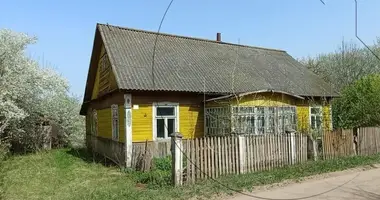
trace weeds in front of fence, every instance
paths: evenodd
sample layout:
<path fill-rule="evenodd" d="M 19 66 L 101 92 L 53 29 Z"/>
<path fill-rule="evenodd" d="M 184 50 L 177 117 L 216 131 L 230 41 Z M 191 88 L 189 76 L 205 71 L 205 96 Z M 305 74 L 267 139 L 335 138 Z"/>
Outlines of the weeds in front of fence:
<path fill-rule="evenodd" d="M 205 198 L 218 194 L 232 193 L 231 191 L 223 187 L 216 182 L 212 180 L 201 181 L 191 185 L 187 185 L 180 187 L 172 187 L 170 183 L 170 170 L 171 162 L 170 158 L 155 159 L 154 163 L 157 168 L 151 172 L 130 172 L 121 173 L 119 168 L 115 166 L 105 166 L 102 164 L 94 162 L 85 155 L 81 156 L 70 152 L 72 151 L 65 149 L 13 157 L 5 161 L 0 169 L 0 180 L 1 184 L 0 193 L 4 199 L 188 199 L 195 196 Z M 266 171 L 221 177 L 216 180 L 232 188 L 238 190 L 251 190 L 253 187 L 263 185 L 281 182 L 287 180 L 300 180 L 304 177 L 327 172 L 337 171 L 360 166 L 380 163 L 380 155 L 375 155 L 371 156 L 363 156 L 340 158 L 328 160 L 312 162 Z"/>
<path fill-rule="evenodd" d="M 369 165 L 377 163 L 380 163 L 380 154 L 369 156 L 358 156 L 344 157 L 328 160 L 310 161 L 300 164 L 293 165 L 280 168 L 276 168 L 269 170 L 243 174 L 222 176 L 215 181 L 211 179 L 197 182 L 196 184 L 180 187 L 189 193 L 197 195 L 206 196 L 217 193 L 232 193 L 227 189 L 216 182 L 220 182 L 231 188 L 242 191 L 245 190 L 250 191 L 256 186 L 258 186 L 277 183 L 288 180 L 292 180 L 299 181 L 306 177 L 319 174 L 344 170 L 360 166 Z M 156 168 L 149 172 L 133 172 L 132 175 L 138 183 L 146 184 L 148 188 L 155 188 L 166 187 L 171 184 L 171 174 L 170 170 L 171 162 L 171 157 L 159 158 L 154 161 Z"/>
<path fill-rule="evenodd" d="M 146 172 L 136 171 L 130 171 L 127 175 L 134 179 L 137 183 L 145 184 L 150 188 L 157 188 L 170 185 L 171 183 L 171 169 L 172 161 L 171 156 L 166 156 L 168 157 L 158 158 L 153 158 L 153 165 L 151 170 Z"/>

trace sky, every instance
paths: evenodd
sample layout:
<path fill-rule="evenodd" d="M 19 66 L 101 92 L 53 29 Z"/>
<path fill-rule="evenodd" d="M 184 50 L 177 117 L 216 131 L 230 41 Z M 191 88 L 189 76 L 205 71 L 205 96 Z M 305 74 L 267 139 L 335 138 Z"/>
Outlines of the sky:
<path fill-rule="evenodd" d="M 342 40 L 360 43 L 355 37 L 355 0 L 323 0 L 325 5 L 319 0 L 236 0 L 232 1 L 210 0 L 174 0 L 165 18 L 160 32 L 210 39 L 216 39 L 216 32 L 222 33 L 222 41 L 285 50 L 295 58 L 299 58 L 332 52 L 341 44 Z M 168 5 L 171 0 L 121 0 L 105 1 L 83 0 L 79 1 L 69 0 L 1 0 L 0 28 L 6 28 L 38 37 L 38 42 L 27 48 L 27 54 L 42 63 L 51 65 L 69 81 L 72 93 L 80 97 L 84 96 L 84 91 L 94 38 L 96 23 L 106 23 L 138 29 L 157 31 L 162 17 Z M 372 44 L 380 34 L 380 0 L 358 0 L 358 36 L 367 44 Z"/>

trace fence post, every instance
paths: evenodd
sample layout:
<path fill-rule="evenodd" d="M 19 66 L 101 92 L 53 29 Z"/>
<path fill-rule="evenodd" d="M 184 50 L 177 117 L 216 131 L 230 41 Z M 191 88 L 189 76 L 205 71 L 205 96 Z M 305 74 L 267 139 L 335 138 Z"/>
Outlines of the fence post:
<path fill-rule="evenodd" d="M 124 125 L 125 131 L 124 129 L 125 135 L 125 164 L 127 168 L 131 168 L 132 166 L 132 153 L 133 149 L 132 144 L 133 146 L 132 139 L 132 106 L 131 101 L 132 103 L 132 98 L 131 94 L 124 94 L 124 110 L 125 114 L 124 119 Z"/>
<path fill-rule="evenodd" d="M 294 154 L 296 154 L 295 143 L 295 133 L 293 132 L 290 133 L 291 139 L 290 141 L 291 145 L 291 163 L 292 165 L 295 164 L 296 155 Z"/>
<path fill-rule="evenodd" d="M 246 143 L 245 141 L 246 137 L 244 136 L 239 135 L 238 137 L 239 153 L 239 173 L 241 174 L 246 173 Z"/>
<path fill-rule="evenodd" d="M 316 140 L 314 139 L 312 140 L 313 148 L 314 161 L 317 161 L 318 159 L 318 144 Z"/>
<path fill-rule="evenodd" d="M 182 185 L 183 167 L 182 165 L 183 161 L 183 157 L 182 153 L 183 149 L 182 138 L 183 137 L 180 132 L 175 132 L 170 135 L 171 139 L 171 144 L 172 164 L 172 181 L 174 186 L 178 186 Z"/>
<path fill-rule="evenodd" d="M 319 160 L 318 159 L 318 144 L 316 139 L 310 134 L 307 137 L 308 142 L 307 143 L 308 155 L 308 159 L 313 159 L 315 161 Z"/>
<path fill-rule="evenodd" d="M 290 136 L 290 147 L 291 163 L 292 165 L 295 164 L 296 154 L 295 137 L 295 133 L 296 131 L 292 129 L 288 129 L 287 131 L 286 129 L 286 134 L 287 132 Z"/>

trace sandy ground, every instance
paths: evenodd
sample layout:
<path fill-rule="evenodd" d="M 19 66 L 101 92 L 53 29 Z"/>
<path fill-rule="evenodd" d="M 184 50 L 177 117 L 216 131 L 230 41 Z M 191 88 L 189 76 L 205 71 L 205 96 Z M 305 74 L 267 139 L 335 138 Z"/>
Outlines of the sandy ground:
<path fill-rule="evenodd" d="M 380 170 L 379 166 L 372 166 L 372 168 L 360 168 L 339 172 L 332 173 L 311 177 L 299 183 L 283 183 L 271 186 L 266 186 L 255 189 L 255 191 L 251 193 L 245 193 L 251 196 L 239 194 L 232 197 L 226 197 L 221 199 L 228 200 L 235 200 L 270 199 L 276 199 L 281 200 L 290 199 L 329 200 L 349 200 L 353 199 L 362 200 L 380 200 Z"/>

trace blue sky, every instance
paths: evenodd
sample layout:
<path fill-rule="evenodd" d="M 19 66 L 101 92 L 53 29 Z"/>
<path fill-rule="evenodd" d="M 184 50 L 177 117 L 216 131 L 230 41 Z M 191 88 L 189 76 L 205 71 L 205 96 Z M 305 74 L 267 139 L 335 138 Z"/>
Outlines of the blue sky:
<path fill-rule="evenodd" d="M 318 0 L 239 0 L 231 1 L 209 0 L 174 0 L 161 29 L 161 32 L 211 39 L 215 39 L 217 32 L 222 32 L 222 41 L 244 44 L 272 48 L 283 49 L 296 58 L 334 51 L 343 39 L 356 41 L 355 36 L 354 0 L 324 0 L 325 6 Z M 94 36 L 95 26 L 97 22 L 148 30 L 157 31 L 162 16 L 170 0 L 129 0 L 97 1 L 84 0 L 80 1 L 68 0 L 53 1 L 43 0 L 2 0 L 0 16 L 0 28 L 7 28 L 32 35 L 38 37 L 38 43 L 28 48 L 28 53 L 34 58 L 52 65 L 69 80 L 72 93 L 83 96 Z M 380 35 L 380 0 L 358 0 L 359 7 L 358 11 L 359 36 L 368 44 L 372 44 L 376 37 Z"/>

